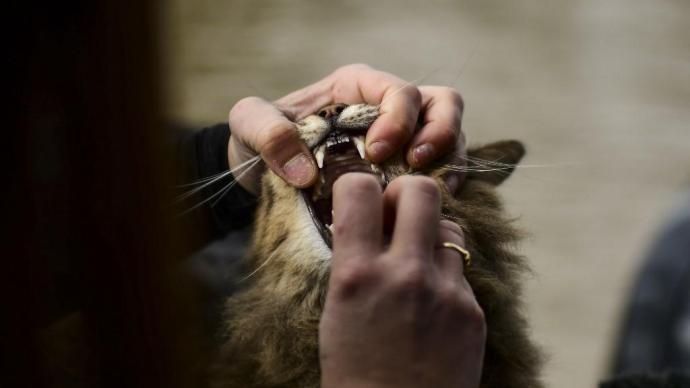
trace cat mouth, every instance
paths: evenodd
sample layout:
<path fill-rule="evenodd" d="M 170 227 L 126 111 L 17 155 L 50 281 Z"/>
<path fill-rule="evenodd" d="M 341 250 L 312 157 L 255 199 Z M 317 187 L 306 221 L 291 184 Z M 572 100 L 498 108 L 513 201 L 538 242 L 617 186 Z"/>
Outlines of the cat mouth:
<path fill-rule="evenodd" d="M 313 148 L 312 152 L 319 168 L 319 176 L 317 182 L 311 187 L 301 191 L 312 218 L 325 243 L 332 248 L 332 225 L 333 221 L 332 202 L 332 191 L 335 181 L 344 174 L 353 172 L 370 174 L 376 177 L 383 188 L 387 185 L 387 178 L 383 170 L 377 165 L 372 163 L 365 159 L 365 138 L 364 133 L 334 129 Z"/>

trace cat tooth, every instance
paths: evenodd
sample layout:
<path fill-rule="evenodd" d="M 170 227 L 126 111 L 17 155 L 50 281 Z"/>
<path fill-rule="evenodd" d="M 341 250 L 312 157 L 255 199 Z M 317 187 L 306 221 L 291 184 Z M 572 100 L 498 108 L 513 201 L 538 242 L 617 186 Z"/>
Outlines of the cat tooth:
<path fill-rule="evenodd" d="M 326 147 L 325 145 L 320 145 L 322 146 L 317 147 L 315 151 L 314 150 L 314 155 L 316 159 L 319 169 L 323 168 L 325 155 L 325 151 Z"/>
<path fill-rule="evenodd" d="M 327 224 L 326 226 L 329 230 L 332 234 L 333 232 L 333 225 L 331 224 Z"/>
<path fill-rule="evenodd" d="M 361 158 L 364 159 L 365 157 L 365 147 L 364 136 L 355 136 L 357 137 L 353 137 L 354 142 Z"/>

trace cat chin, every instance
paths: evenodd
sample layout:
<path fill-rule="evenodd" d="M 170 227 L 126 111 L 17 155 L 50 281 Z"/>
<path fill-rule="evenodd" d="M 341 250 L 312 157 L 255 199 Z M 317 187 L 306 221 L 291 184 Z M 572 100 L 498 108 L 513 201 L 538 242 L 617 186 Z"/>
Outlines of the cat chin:
<path fill-rule="evenodd" d="M 330 262 L 332 255 L 331 246 L 323 239 L 323 233 L 311 214 L 310 208 L 301 190 L 294 188 L 289 185 L 278 176 L 269 171 L 269 185 L 278 196 L 282 198 L 281 202 L 290 206 L 271 209 L 277 213 L 269 215 L 291 220 L 287 225 L 289 230 L 285 242 L 280 244 L 281 256 L 294 262 L 299 262 L 300 266 L 308 267 L 317 262 Z"/>
<path fill-rule="evenodd" d="M 304 198 L 300 198 L 299 210 L 309 222 L 307 222 L 308 226 L 303 229 L 303 242 L 309 246 L 307 248 L 309 252 L 313 252 L 313 257 L 316 261 L 323 262 L 330 262 L 332 256 L 332 252 L 331 248 L 322 237 L 322 234 L 310 215 L 310 212 Z"/>

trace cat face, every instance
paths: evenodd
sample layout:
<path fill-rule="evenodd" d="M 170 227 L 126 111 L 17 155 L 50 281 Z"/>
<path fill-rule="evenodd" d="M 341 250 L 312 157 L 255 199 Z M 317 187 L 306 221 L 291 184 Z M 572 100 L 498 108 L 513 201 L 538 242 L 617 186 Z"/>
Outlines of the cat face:
<path fill-rule="evenodd" d="M 229 339 L 224 346 L 217 370 L 226 386 L 266 387 L 271 386 L 318 387 L 320 381 L 318 363 L 318 326 L 327 290 L 331 253 L 331 191 L 336 178 L 348 172 L 372 173 L 383 187 L 402 174 L 423 174 L 437 179 L 442 193 L 442 216 L 460 225 L 464 231 L 466 247 L 472 254 L 472 264 L 463 271 L 485 315 L 487 323 L 487 338 L 482 386 L 489 388 L 539 387 L 540 352 L 530 339 L 520 303 L 520 274 L 526 267 L 523 258 L 513 251 L 520 234 L 505 215 L 494 187 L 508 177 L 524 153 L 522 145 L 515 141 L 503 141 L 468 150 L 467 165 L 457 166 L 446 160 L 440 160 L 426 170 L 411 170 L 400 153 L 379 165 L 370 163 L 364 156 L 364 138 L 369 127 L 378 116 L 378 110 L 373 106 L 340 104 L 328 107 L 298 122 L 299 133 L 311 150 L 319 166 L 319 180 L 313 187 L 303 190 L 295 189 L 269 170 L 263 177 L 259 207 L 255 219 L 253 239 L 247 262 L 251 274 L 243 279 L 252 279 L 245 290 L 227 301 Z M 456 194 L 450 196 L 440 178 L 450 170 L 466 170 L 466 179 Z"/>
<path fill-rule="evenodd" d="M 381 164 L 373 164 L 365 158 L 365 136 L 368 129 L 379 115 L 378 107 L 362 104 L 351 105 L 335 104 L 322 109 L 316 114 L 308 116 L 297 123 L 299 134 L 311 150 L 319 168 L 319 177 L 315 185 L 305 190 L 294 189 L 272 172 L 267 172 L 262 183 L 262 199 L 256 225 L 255 245 L 258 256 L 265 258 L 271 256 L 271 261 L 291 260 L 293 265 L 303 266 L 326 265 L 331 257 L 332 234 L 330 228 L 332 222 L 332 187 L 337 178 L 348 172 L 368 173 L 377 178 L 383 189 L 391 181 L 399 176 L 407 174 L 422 174 L 437 178 L 454 169 L 464 169 L 469 172 L 468 179 L 477 179 L 498 184 L 508 176 L 524 151 L 518 142 L 501 142 L 470 152 L 489 156 L 494 164 L 486 166 L 477 166 L 476 157 L 471 159 L 470 167 L 454 165 L 442 159 L 428 169 L 417 171 L 411 169 L 400 152 Z M 452 206 L 450 197 L 445 192 L 443 204 L 445 217 L 457 222 L 461 222 Z M 483 167 L 483 174 L 476 174 Z M 440 185 L 443 191 L 446 186 Z"/>

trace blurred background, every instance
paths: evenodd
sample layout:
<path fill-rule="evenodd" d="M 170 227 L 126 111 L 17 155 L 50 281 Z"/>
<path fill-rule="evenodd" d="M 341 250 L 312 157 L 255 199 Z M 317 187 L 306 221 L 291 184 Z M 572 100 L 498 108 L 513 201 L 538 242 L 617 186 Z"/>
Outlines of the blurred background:
<path fill-rule="evenodd" d="M 423 79 L 423 83 L 458 87 L 466 102 L 463 126 L 471 144 L 509 138 L 523 140 L 529 151 L 523 164 L 533 166 L 519 170 L 502 190 L 510 211 L 531 235 L 521 247 L 535 271 L 527 280 L 527 305 L 535 337 L 550 355 L 545 375 L 548 385 L 568 388 L 591 387 L 608 372 L 631 287 L 641 264 L 665 222 L 687 198 L 690 181 L 690 2 L 680 0 L 644 1 L 640 0 L 478 1 L 365 1 L 325 2 L 292 0 L 274 1 L 169 0 L 160 11 L 160 40 L 163 50 L 165 100 L 162 108 L 169 122 L 195 128 L 224 121 L 233 103 L 250 94 L 273 100 L 325 76 L 339 66 L 361 61 L 409 80 Z"/>

